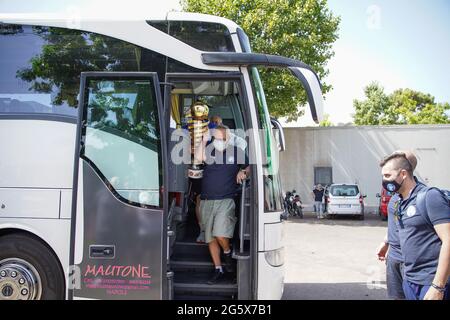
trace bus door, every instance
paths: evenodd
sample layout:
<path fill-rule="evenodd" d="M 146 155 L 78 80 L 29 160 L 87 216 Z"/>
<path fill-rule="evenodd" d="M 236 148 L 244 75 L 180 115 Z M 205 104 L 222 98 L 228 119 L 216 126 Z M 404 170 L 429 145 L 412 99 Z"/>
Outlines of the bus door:
<path fill-rule="evenodd" d="M 156 73 L 146 72 L 86 72 L 81 74 L 81 83 L 79 101 L 79 117 L 75 155 L 70 266 L 68 281 L 69 298 L 114 299 L 166 299 L 169 295 L 166 263 L 167 225 L 165 218 L 167 205 L 165 165 L 166 152 L 164 126 L 161 120 L 162 104 L 160 85 Z"/>

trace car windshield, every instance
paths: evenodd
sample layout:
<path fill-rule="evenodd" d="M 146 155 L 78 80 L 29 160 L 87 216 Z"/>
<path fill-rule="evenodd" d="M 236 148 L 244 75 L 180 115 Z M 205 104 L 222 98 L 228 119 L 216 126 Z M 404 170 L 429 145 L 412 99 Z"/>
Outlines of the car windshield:
<path fill-rule="evenodd" d="M 337 185 L 331 187 L 330 192 L 332 196 L 357 196 L 359 192 L 358 186 L 354 185 Z"/>

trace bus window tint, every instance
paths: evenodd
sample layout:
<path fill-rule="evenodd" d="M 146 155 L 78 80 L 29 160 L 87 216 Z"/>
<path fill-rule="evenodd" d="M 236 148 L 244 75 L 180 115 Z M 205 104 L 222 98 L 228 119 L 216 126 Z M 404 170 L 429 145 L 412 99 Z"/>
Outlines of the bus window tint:
<path fill-rule="evenodd" d="M 171 72 L 207 72 L 207 70 L 199 70 L 178 61 L 166 57 L 158 53 L 115 38 L 90 32 L 60 28 L 23 25 L 0 24 L 0 113 L 31 113 L 69 115 L 76 118 L 77 113 L 80 77 L 82 71 L 146 71 L 157 72 L 160 81 L 164 81 L 166 71 Z M 225 29 L 221 34 L 216 27 L 212 33 L 215 40 L 205 42 L 233 51 L 230 40 L 224 38 L 226 34 Z M 203 30 L 200 34 L 204 36 L 207 32 Z M 201 42 L 199 37 L 192 38 Z"/>
<path fill-rule="evenodd" d="M 165 32 L 183 42 L 199 50 L 215 52 L 235 52 L 230 33 L 226 26 L 218 23 L 195 21 L 148 21 L 149 24 L 158 29 Z"/>
<path fill-rule="evenodd" d="M 161 183 L 160 175 L 161 165 L 157 107 L 154 83 L 148 79 L 142 80 L 90 80 L 87 89 L 87 122 L 84 155 L 104 178 L 107 184 L 124 199 L 131 203 L 157 206 L 161 205 L 159 190 Z"/>
<path fill-rule="evenodd" d="M 75 77 L 70 79 L 71 74 L 65 72 L 65 62 L 63 57 L 55 58 L 62 53 L 50 49 L 48 41 L 43 33 L 37 31 L 37 27 L 14 25 L 0 25 L 0 113 L 31 113 L 58 114 L 75 116 L 77 113 L 76 109 L 77 104 L 76 95 L 68 95 L 71 87 L 78 95 L 79 80 Z M 53 55 L 55 59 L 51 62 L 47 58 Z M 51 74 L 56 69 L 61 70 L 56 74 Z M 64 88 L 59 84 L 64 81 Z"/>
<path fill-rule="evenodd" d="M 258 110 L 260 135 L 263 164 L 264 190 L 264 211 L 269 212 L 282 211 L 283 198 L 280 178 L 278 173 L 279 167 L 279 157 L 278 148 L 275 137 L 273 135 L 272 127 L 269 116 L 268 110 L 262 85 L 258 71 L 254 66 L 249 69 L 252 86 L 253 89 Z"/>
<path fill-rule="evenodd" d="M 84 71 L 148 71 L 157 72 L 160 80 L 164 79 L 167 58 L 157 53 L 118 39 L 90 32 L 52 27 L 9 25 L 0 25 L 0 113 L 47 113 L 69 115 L 76 118 L 77 114 L 80 74 Z"/>

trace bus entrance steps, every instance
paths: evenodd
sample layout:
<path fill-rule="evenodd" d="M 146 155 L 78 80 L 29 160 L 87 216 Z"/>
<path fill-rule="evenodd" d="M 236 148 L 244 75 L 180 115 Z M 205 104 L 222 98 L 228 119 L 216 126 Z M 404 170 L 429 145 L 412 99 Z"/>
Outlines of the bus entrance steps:
<path fill-rule="evenodd" d="M 173 248 L 173 253 L 170 260 L 170 268 L 174 273 L 174 282 L 173 287 L 175 299 L 183 299 L 187 300 L 194 299 L 202 300 L 223 299 L 237 299 L 238 288 L 236 278 L 236 273 L 226 273 L 223 279 L 219 280 L 216 284 L 211 285 L 207 284 L 214 271 L 214 267 L 209 252 L 207 244 L 201 243 L 197 243 L 193 241 L 176 241 Z"/>

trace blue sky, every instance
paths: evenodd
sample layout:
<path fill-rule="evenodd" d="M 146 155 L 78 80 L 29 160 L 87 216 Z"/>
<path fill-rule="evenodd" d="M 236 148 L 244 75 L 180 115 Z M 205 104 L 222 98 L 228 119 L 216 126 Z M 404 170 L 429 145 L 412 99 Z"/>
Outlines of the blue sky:
<path fill-rule="evenodd" d="M 335 124 L 349 122 L 353 111 L 353 98 L 363 99 L 363 87 L 373 81 L 378 81 L 383 85 L 388 93 L 398 88 L 406 87 L 432 94 L 440 102 L 450 102 L 450 1 L 446 0 L 370 0 L 328 0 L 330 9 L 337 15 L 341 16 L 340 37 L 334 45 L 335 55 L 328 63 L 330 74 L 325 81 L 333 86 L 333 90 L 326 95 L 325 112 L 329 114 Z M 179 10 L 178 0 L 159 1 L 155 0 L 127 0 L 125 8 L 122 1 L 106 1 L 109 6 L 105 6 L 105 0 L 76 0 L 57 1 L 53 0 L 28 1 L 0 0 L 0 12 L 71 12 L 79 10 L 95 14 L 102 13 L 111 16 L 115 14 L 122 17 L 135 11 L 136 6 L 140 8 L 139 14 L 144 15 L 148 12 L 165 12 L 172 9 Z M 289 125 L 309 125 L 313 123 L 308 114 L 297 122 Z"/>
<path fill-rule="evenodd" d="M 334 86 L 334 90 L 327 95 L 325 110 L 335 122 L 350 120 L 349 115 L 352 111 L 352 99 L 363 97 L 363 87 L 373 80 L 379 81 L 389 93 L 400 87 L 406 87 L 432 94 L 440 102 L 450 102 L 450 0 L 417 0 L 373 1 L 329 0 L 329 6 L 334 13 L 341 16 L 340 38 L 334 45 L 336 56 L 329 62 L 330 75 L 327 80 Z"/>

